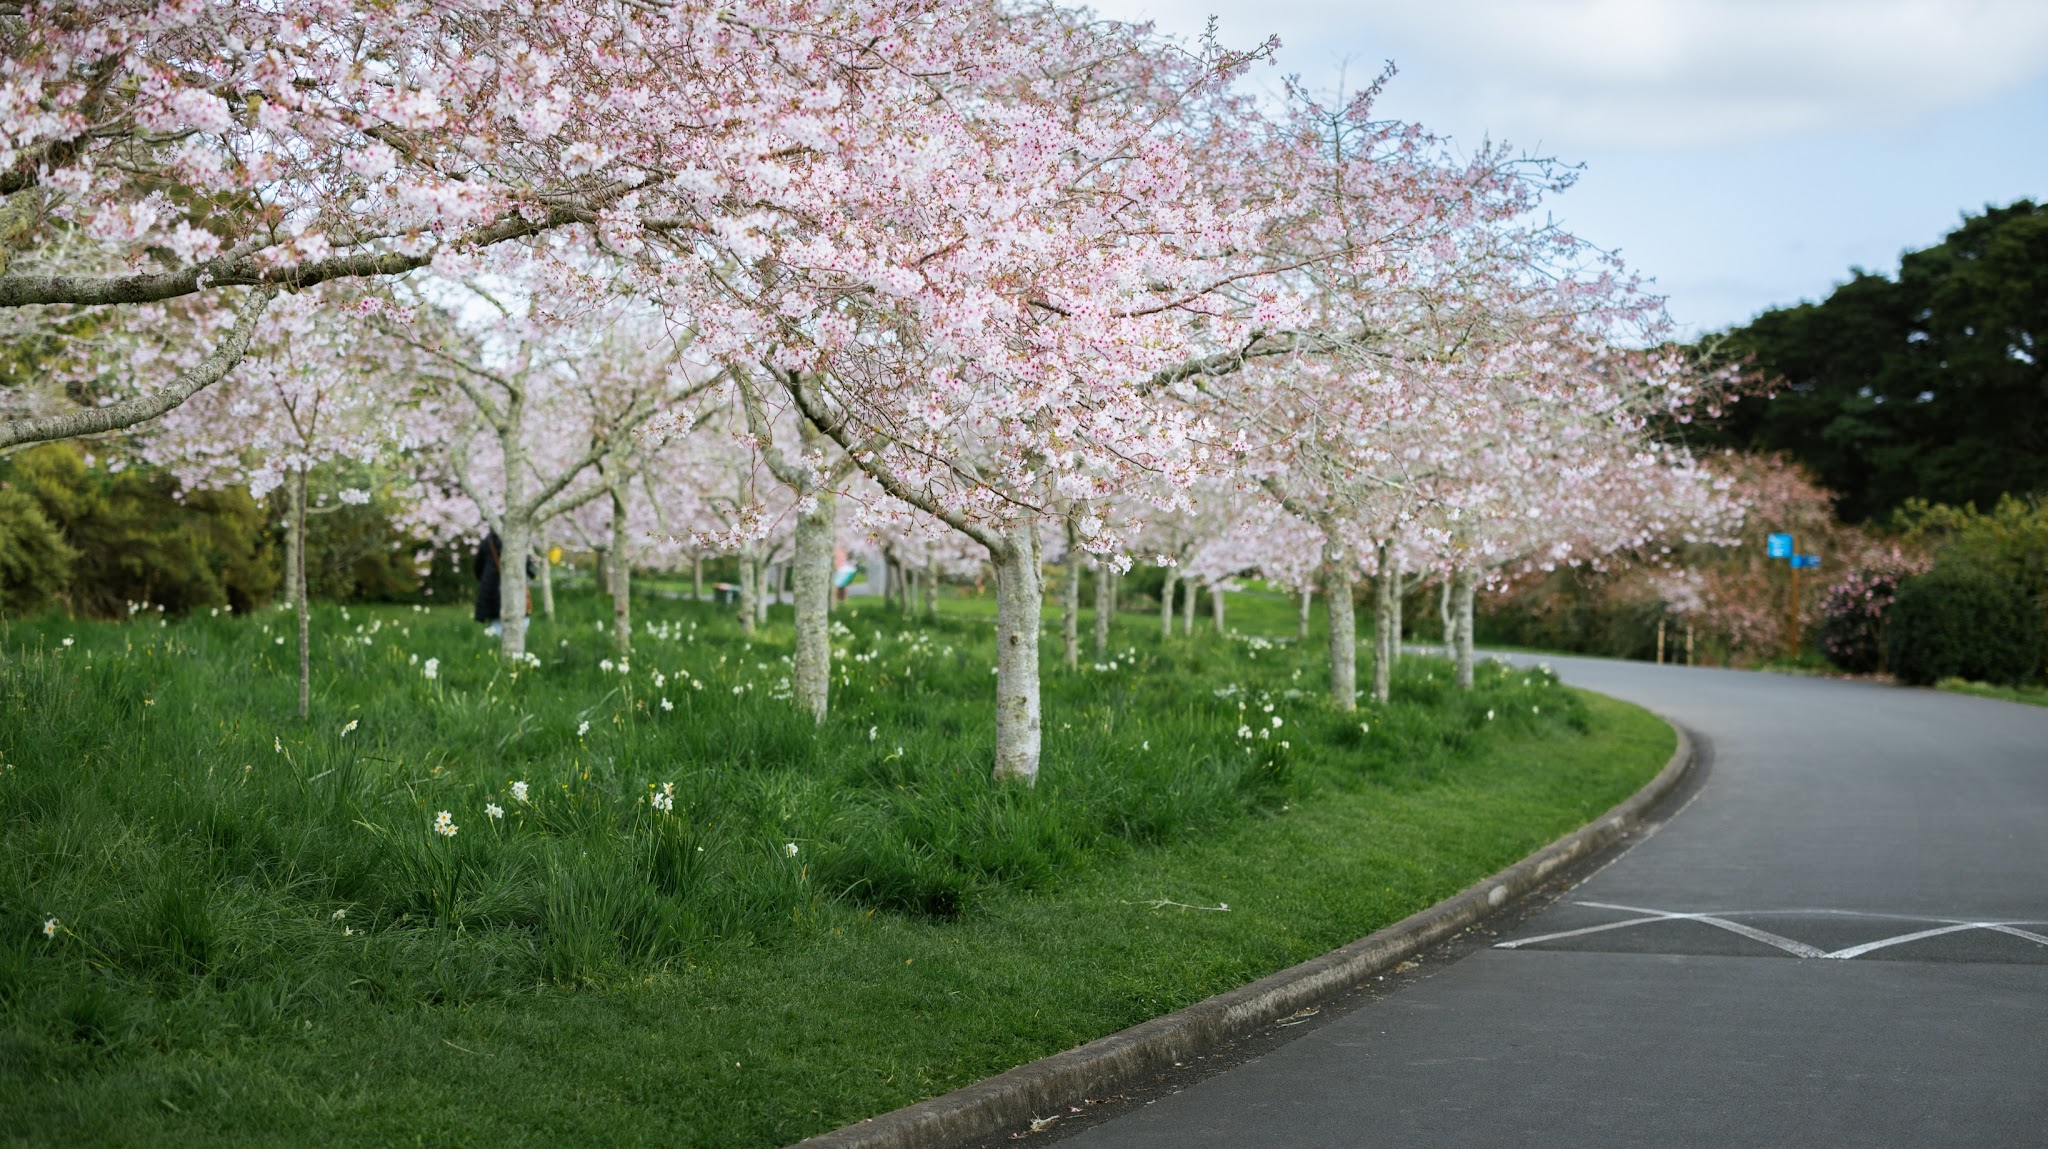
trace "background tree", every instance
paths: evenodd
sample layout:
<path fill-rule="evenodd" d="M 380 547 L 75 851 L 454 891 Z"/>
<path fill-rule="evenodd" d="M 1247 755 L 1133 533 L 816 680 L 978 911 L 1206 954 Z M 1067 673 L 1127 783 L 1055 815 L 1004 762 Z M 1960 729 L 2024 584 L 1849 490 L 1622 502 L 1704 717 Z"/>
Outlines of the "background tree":
<path fill-rule="evenodd" d="M 1704 347 L 1717 362 L 1748 362 L 1774 384 L 1773 393 L 1736 401 L 1705 441 L 1792 455 L 1839 497 L 1838 512 L 1851 522 L 1879 519 L 1912 498 L 1990 508 L 2001 495 L 2048 491 L 2048 229 L 2048 208 L 2022 200 L 1971 216 L 1933 247 L 1905 253 L 1896 278 L 1857 269 L 1822 302 L 1769 310 Z"/>

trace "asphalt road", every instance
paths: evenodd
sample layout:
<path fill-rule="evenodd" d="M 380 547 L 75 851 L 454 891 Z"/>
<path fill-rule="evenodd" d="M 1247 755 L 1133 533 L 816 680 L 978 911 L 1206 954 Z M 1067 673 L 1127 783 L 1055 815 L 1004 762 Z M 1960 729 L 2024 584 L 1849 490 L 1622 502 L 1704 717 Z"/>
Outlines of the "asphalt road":
<path fill-rule="evenodd" d="M 1244 1065 L 1066 1140 L 1073 1149 L 1418 1146 L 2048 1146 L 2048 709 L 1869 684 L 1555 657 L 1549 661 L 1569 682 L 1641 704 L 1682 724 L 1706 742 L 1712 770 L 1694 800 L 1653 835 L 1494 946 Z"/>

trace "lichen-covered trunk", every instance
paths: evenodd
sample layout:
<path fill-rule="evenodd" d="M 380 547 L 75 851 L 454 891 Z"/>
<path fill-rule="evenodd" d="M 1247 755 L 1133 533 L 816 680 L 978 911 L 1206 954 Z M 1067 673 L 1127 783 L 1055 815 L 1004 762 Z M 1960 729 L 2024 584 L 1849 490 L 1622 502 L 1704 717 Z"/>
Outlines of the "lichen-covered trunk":
<path fill-rule="evenodd" d="M 1455 646 L 1455 624 L 1452 605 L 1453 597 L 1453 578 L 1446 577 L 1441 584 L 1440 591 L 1439 612 L 1444 651 L 1447 657 L 1451 655 Z"/>
<path fill-rule="evenodd" d="M 1099 659 L 1108 656 L 1110 629 L 1115 610 L 1115 589 L 1114 572 L 1107 562 L 1097 559 L 1095 571 L 1093 641 L 1096 657 Z"/>
<path fill-rule="evenodd" d="M 529 618 L 525 559 L 531 548 L 532 526 L 523 516 L 507 514 L 500 540 L 499 587 L 501 634 L 500 653 L 506 660 L 523 660 L 526 655 L 526 641 Z"/>
<path fill-rule="evenodd" d="M 828 713 L 831 646 L 829 610 L 832 593 L 834 545 L 836 530 L 836 494 L 830 490 L 815 492 L 813 509 L 798 515 L 795 527 L 793 566 L 796 641 L 793 668 L 793 694 L 798 707 L 821 723 Z"/>
<path fill-rule="evenodd" d="M 1356 622 L 1352 591 L 1353 581 L 1348 553 L 1341 544 L 1326 538 L 1324 546 L 1324 585 L 1327 599 L 1331 697 L 1341 711 L 1356 710 Z"/>
<path fill-rule="evenodd" d="M 737 565 L 738 595 L 738 614 L 743 636 L 752 637 L 756 632 L 756 606 L 758 565 L 751 551 L 742 551 Z"/>
<path fill-rule="evenodd" d="M 1308 638 L 1311 618 L 1311 609 L 1313 597 L 1313 587 L 1305 584 L 1300 588 L 1297 624 L 1297 641 L 1304 641 Z"/>
<path fill-rule="evenodd" d="M 291 597 L 295 605 L 298 646 L 298 714 L 301 719 L 308 717 L 310 694 L 310 654 L 309 647 L 310 627 L 306 567 L 306 549 L 305 540 L 308 488 L 308 470 L 301 464 L 292 478 L 291 509 L 292 519 L 288 543 L 291 566 L 288 576 Z"/>
<path fill-rule="evenodd" d="M 1078 618 L 1080 594 L 1081 553 L 1078 546 L 1078 532 L 1071 515 L 1065 524 L 1066 549 L 1061 592 L 1061 623 L 1063 647 L 1062 653 L 1063 663 L 1069 670 L 1078 668 Z"/>
<path fill-rule="evenodd" d="M 1219 582 L 1210 588 L 1211 596 L 1212 618 L 1216 633 L 1220 636 L 1226 633 L 1226 594 L 1223 582 Z"/>
<path fill-rule="evenodd" d="M 1193 627 L 1199 589 L 1198 584 L 1191 579 L 1185 579 L 1182 612 L 1183 634 L 1191 636 L 1193 632 Z"/>
<path fill-rule="evenodd" d="M 1374 580 L 1374 652 L 1371 696 L 1376 703 L 1384 704 L 1389 700 L 1394 638 L 1394 577 L 1390 568 L 1390 547 L 1383 542 L 1377 549 L 1377 562 Z"/>
<path fill-rule="evenodd" d="M 1473 689 L 1473 628 L 1474 602 L 1478 580 L 1476 572 L 1460 569 L 1453 576 L 1456 683 L 1460 689 L 1469 690 Z"/>
<path fill-rule="evenodd" d="M 302 497 L 295 481 L 288 479 L 283 485 L 286 500 L 285 533 L 286 552 L 284 558 L 283 605 L 291 605 L 299 599 L 295 573 L 300 569 L 300 553 L 302 546 Z"/>
<path fill-rule="evenodd" d="M 1177 580 L 1175 567 L 1169 565 L 1165 570 L 1165 578 L 1161 590 L 1160 616 L 1161 636 L 1163 640 L 1171 638 L 1173 626 L 1175 602 L 1175 591 Z"/>
<path fill-rule="evenodd" d="M 993 775 L 998 782 L 1018 782 L 1034 786 L 1040 763 L 1041 729 L 1039 659 L 1040 612 L 1042 596 L 1036 542 L 1030 527 L 1013 529 L 1004 536 L 1001 548 L 991 550 L 997 577 L 996 754 Z"/>
<path fill-rule="evenodd" d="M 503 486 L 504 499 L 498 558 L 500 645 L 500 656 L 509 661 L 525 661 L 528 614 L 526 563 L 535 529 L 527 493 L 529 467 L 523 436 L 525 407 L 522 400 L 515 399 L 507 404 L 506 420 L 497 427 L 504 473 Z"/>
<path fill-rule="evenodd" d="M 691 560 L 692 572 L 692 591 L 693 601 L 702 601 L 704 597 L 703 562 L 701 555 L 693 555 Z"/>
<path fill-rule="evenodd" d="M 622 660 L 630 656 L 632 640 L 630 597 L 631 563 L 628 553 L 627 512 L 623 487 L 615 484 L 610 491 L 611 509 L 611 592 L 613 612 L 613 628 L 612 635 L 614 651 Z"/>
<path fill-rule="evenodd" d="M 1404 635 L 1404 601 L 1407 585 L 1407 578 L 1397 567 L 1391 575 L 1392 591 L 1390 614 L 1390 634 L 1389 659 L 1391 664 L 1397 665 L 1402 656 L 1402 646 Z"/>
<path fill-rule="evenodd" d="M 757 561 L 756 574 L 755 620 L 757 624 L 765 624 L 768 618 L 769 607 L 780 599 L 782 588 L 782 573 L 772 561 Z"/>

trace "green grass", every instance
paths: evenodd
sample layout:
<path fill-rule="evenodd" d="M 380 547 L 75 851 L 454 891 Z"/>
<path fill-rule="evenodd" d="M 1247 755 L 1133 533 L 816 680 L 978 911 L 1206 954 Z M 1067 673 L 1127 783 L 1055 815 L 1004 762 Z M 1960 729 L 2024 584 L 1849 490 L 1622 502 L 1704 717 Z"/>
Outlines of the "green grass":
<path fill-rule="evenodd" d="M 1950 677 L 1935 684 L 1940 690 L 2039 706 L 2048 706 L 2048 687 L 2040 686 L 2008 687 Z"/>
<path fill-rule="evenodd" d="M 1392 705 L 1343 716 L 1325 705 L 1317 652 L 1259 638 L 1159 640 L 1146 615 L 1119 619 L 1114 664 L 1046 674 L 1046 770 L 1036 791 L 991 787 L 989 627 L 964 616 L 913 628 L 871 602 L 843 612 L 833 719 L 816 729 L 777 698 L 791 638 L 779 622 L 750 645 L 709 605 L 649 599 L 630 672 L 607 671 L 602 605 L 580 594 L 533 634 L 542 666 L 511 674 L 458 610 L 321 609 L 312 721 L 296 722 L 284 615 L 99 625 L 48 619 L 10 627 L 0 685 L 0 1136 L 21 1144 L 530 1144 L 772 1146 L 948 1089 L 1144 1019 L 1314 955 L 1423 907 L 1581 823 L 1640 785 L 1670 754 L 1670 730 L 1642 712 L 1489 663 L 1472 695 L 1453 692 L 1443 663 L 1404 659 Z M 441 809 L 461 828 L 451 840 L 429 829 Z M 672 811 L 649 801 L 674 782 Z"/>

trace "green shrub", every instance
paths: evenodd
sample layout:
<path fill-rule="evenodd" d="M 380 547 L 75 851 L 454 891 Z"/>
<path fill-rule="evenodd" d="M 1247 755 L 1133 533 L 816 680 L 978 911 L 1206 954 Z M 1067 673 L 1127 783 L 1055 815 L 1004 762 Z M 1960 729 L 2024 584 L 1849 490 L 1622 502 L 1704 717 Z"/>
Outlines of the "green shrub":
<path fill-rule="evenodd" d="M 0 477 L 33 502 L 36 510 L 73 554 L 66 581 L 56 592 L 73 612 L 100 617 L 121 617 L 133 602 L 148 603 L 178 615 L 202 607 L 229 607 L 240 613 L 266 604 L 280 582 L 281 570 L 262 510 L 243 489 L 184 491 L 169 473 L 145 466 L 108 467 L 87 458 L 74 443 L 39 445 L 7 459 Z"/>
<path fill-rule="evenodd" d="M 38 610 L 61 592 L 70 579 L 77 552 L 65 543 L 61 533 L 30 494 L 8 486 L 0 486 L 0 612 L 19 614 Z"/>
<path fill-rule="evenodd" d="M 2009 685 L 2029 680 L 2040 671 L 2043 658 L 2043 626 L 2039 607 L 2013 582 L 1970 568 L 1938 567 L 1932 572 L 1904 582 L 1889 612 L 1884 643 L 1888 665 L 1902 682 L 1924 686 L 1951 677 Z"/>

